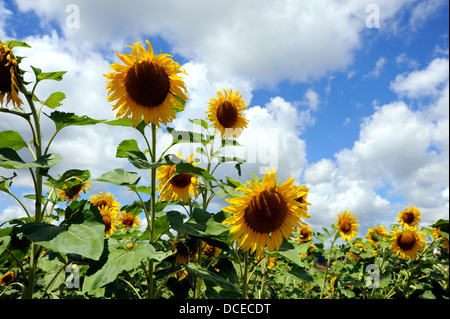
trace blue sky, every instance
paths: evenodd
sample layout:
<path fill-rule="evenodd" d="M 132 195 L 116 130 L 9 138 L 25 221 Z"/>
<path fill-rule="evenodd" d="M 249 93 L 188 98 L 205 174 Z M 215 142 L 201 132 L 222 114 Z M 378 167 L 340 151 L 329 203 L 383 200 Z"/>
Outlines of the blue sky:
<path fill-rule="evenodd" d="M 420 207 L 424 226 L 448 215 L 449 205 L 448 167 L 449 159 L 448 108 L 449 82 L 448 73 L 449 13 L 448 0 L 351 1 L 238 1 L 133 1 L 130 7 L 118 1 L 0 1 L 0 38 L 15 38 L 28 42 L 33 48 L 20 50 L 19 55 L 27 56 L 22 66 L 25 70 L 31 64 L 46 70 L 68 70 L 65 80 L 55 87 L 43 85 L 38 93 L 45 95 L 57 90 L 65 91 L 67 98 L 62 110 L 111 120 L 114 115 L 107 101 L 103 74 L 108 73 L 110 63 L 117 62 L 114 51 L 126 53 L 126 46 L 149 38 L 155 51 L 169 53 L 186 69 L 189 98 L 186 109 L 170 126 L 190 130 L 188 118 L 203 118 L 209 100 L 221 88 L 239 90 L 249 104 L 246 115 L 251 124 L 239 141 L 256 148 L 271 145 L 276 160 L 277 176 L 283 180 L 292 177 L 310 187 L 310 223 L 315 230 L 332 225 L 339 211 L 350 210 L 358 217 L 361 225 L 360 235 L 364 236 L 368 227 L 381 223 L 386 225 L 394 221 L 396 213 L 406 205 Z M 66 159 L 57 172 L 73 167 L 90 169 L 94 177 L 118 167 L 134 170 L 129 164 L 114 157 L 117 145 L 125 138 L 139 138 L 132 132 L 111 129 L 103 124 L 87 128 L 71 128 L 60 135 L 52 148 Z M 0 193 L 0 222 L 23 214 L 15 201 Z M 100 191 L 113 191 L 123 204 L 135 199 L 123 191 L 94 182 L 90 196 Z M 250 179 L 250 171 L 257 173 L 268 165 L 259 158 L 243 166 L 242 181 Z M 368 4 L 375 4 L 379 10 L 380 28 L 367 28 Z M 6 116 L 0 122 L 0 130 L 17 129 L 26 136 L 26 131 L 16 119 Z M 29 181 L 24 173 L 16 178 L 13 185 L 19 194 L 26 194 Z M 74 4 L 79 10 L 79 27 L 72 27 L 66 23 Z M 233 166 L 225 166 L 217 171 L 219 179 L 226 175 L 238 178 Z M 273 127 L 277 133 L 268 143 L 261 131 Z M 213 212 L 226 205 L 222 199 L 210 205 Z M 161 147 L 171 139 L 167 134 L 161 134 Z M 0 169 L 0 176 L 11 176 L 10 172 Z M 52 132 L 50 123 L 43 134 Z M 67 141 L 71 141 L 71 149 L 65 147 Z"/>

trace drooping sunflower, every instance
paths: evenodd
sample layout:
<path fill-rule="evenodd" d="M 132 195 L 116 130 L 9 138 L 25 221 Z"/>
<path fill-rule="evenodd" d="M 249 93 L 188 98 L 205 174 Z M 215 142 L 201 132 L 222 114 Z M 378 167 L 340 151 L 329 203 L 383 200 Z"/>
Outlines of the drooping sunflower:
<path fill-rule="evenodd" d="M 121 215 L 118 220 L 119 224 L 126 228 L 131 228 L 138 227 L 140 223 L 140 218 L 136 216 L 135 218 L 131 213 L 123 212 L 121 212 Z"/>
<path fill-rule="evenodd" d="M 385 227 L 381 225 L 374 225 L 374 228 L 369 228 L 367 233 L 366 238 L 375 245 L 378 245 L 379 240 L 373 236 L 371 235 L 374 234 L 381 236 L 388 236 L 388 232 L 387 232 Z"/>
<path fill-rule="evenodd" d="M 116 232 L 118 223 L 118 211 L 110 207 L 106 206 L 101 206 L 103 207 L 99 208 L 101 216 L 102 216 L 105 226 L 105 236 L 109 237 L 112 233 Z"/>
<path fill-rule="evenodd" d="M 352 213 L 348 211 L 344 211 L 344 213 L 339 213 L 337 218 L 337 222 L 336 225 L 340 233 L 341 238 L 345 240 L 350 240 L 356 236 L 358 232 L 359 226 L 358 221 L 354 215 Z"/>
<path fill-rule="evenodd" d="M 66 180 L 66 182 L 60 190 L 59 188 L 59 197 L 62 201 L 67 200 L 67 204 L 74 200 L 80 199 L 81 197 L 80 193 L 85 191 L 90 188 L 91 182 L 87 181 L 84 181 L 83 179 L 76 177 Z"/>
<path fill-rule="evenodd" d="M 221 138 L 229 139 L 240 136 L 243 129 L 249 124 L 248 120 L 244 117 L 243 113 L 246 109 L 246 104 L 242 99 L 242 95 L 240 95 L 238 90 L 233 93 L 231 89 L 227 91 L 223 88 L 224 95 L 219 91 L 217 91 L 218 99 L 210 99 L 208 109 L 206 113 L 209 114 L 207 119 L 211 120 L 214 128 L 221 133 Z"/>
<path fill-rule="evenodd" d="M 405 207 L 404 211 L 399 212 L 397 216 L 397 219 L 402 226 L 408 225 L 409 226 L 414 227 L 418 227 L 421 219 L 420 218 L 421 214 L 420 210 L 416 207 L 412 206 L 414 207 Z"/>
<path fill-rule="evenodd" d="M 20 75 L 18 67 L 18 63 L 12 51 L 8 46 L 1 43 L 0 40 L 0 101 L 2 108 L 5 95 L 6 97 L 6 105 L 11 102 L 12 102 L 14 108 L 19 108 L 24 103 L 18 96 L 19 88 L 19 83 Z"/>
<path fill-rule="evenodd" d="M 157 179 L 159 182 L 156 189 L 161 192 L 161 200 L 174 201 L 181 199 L 182 201 L 187 203 L 191 197 L 197 197 L 199 192 L 198 187 L 200 183 L 196 176 L 191 174 L 185 173 L 178 174 L 174 176 L 176 169 L 176 165 L 164 165 L 157 168 Z M 195 154 L 192 154 L 185 160 L 194 165 L 199 164 L 192 162 Z M 181 155 L 179 152 L 178 156 L 181 160 Z"/>
<path fill-rule="evenodd" d="M 406 259 L 413 259 L 417 258 L 417 252 L 422 251 L 426 242 L 425 238 L 425 234 L 419 231 L 418 232 L 418 228 L 405 225 L 405 227 L 400 229 L 394 229 L 392 232 L 392 240 L 390 248 L 395 254 L 401 258 Z"/>
<path fill-rule="evenodd" d="M 287 239 L 291 236 L 293 226 L 300 226 L 305 223 L 299 218 L 310 218 L 310 215 L 304 210 L 302 204 L 295 200 L 304 195 L 304 191 L 297 187 L 293 186 L 294 180 L 292 177 L 282 184 L 276 182 L 276 173 L 274 168 L 270 171 L 267 170 L 262 182 L 256 182 L 248 181 L 249 186 L 240 187 L 236 188 L 246 194 L 243 196 L 225 200 L 231 205 L 222 210 L 234 214 L 222 222 L 232 226 L 229 233 L 233 234 L 232 240 L 237 242 L 238 246 L 245 251 L 250 250 L 251 254 L 256 251 L 256 255 L 259 256 L 263 253 L 266 246 L 270 252 L 278 250 L 282 243 L 283 237 Z"/>
<path fill-rule="evenodd" d="M 119 211 L 119 207 L 122 205 L 114 198 L 114 195 L 110 193 L 107 193 L 106 196 L 103 192 L 99 192 L 101 193 L 90 196 L 90 202 L 99 209 L 100 209 L 104 206 L 111 208 L 114 210 Z"/>
<path fill-rule="evenodd" d="M 179 76 L 180 72 L 186 74 L 179 64 L 175 62 L 169 54 L 161 54 L 155 55 L 150 42 L 146 40 L 148 47 L 147 51 L 138 41 L 132 46 L 127 46 L 133 49 L 131 54 L 122 54 L 116 53 L 120 59 L 125 65 L 117 63 L 110 64 L 113 72 L 103 75 L 107 78 L 108 100 L 111 102 L 117 100 L 113 107 L 113 110 L 119 109 L 115 117 L 132 118 L 137 126 L 143 118 L 147 124 L 151 122 L 158 126 L 162 123 L 166 124 L 175 118 L 175 113 L 172 106 L 184 109 L 184 105 L 177 98 L 177 97 L 185 101 L 188 100 L 185 94 L 187 93 L 186 85 Z"/>

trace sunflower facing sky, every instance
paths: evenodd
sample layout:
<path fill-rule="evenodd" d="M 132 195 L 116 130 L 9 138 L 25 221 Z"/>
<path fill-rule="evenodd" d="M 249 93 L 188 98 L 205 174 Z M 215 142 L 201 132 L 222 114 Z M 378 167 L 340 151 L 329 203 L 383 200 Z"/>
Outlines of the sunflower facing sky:
<path fill-rule="evenodd" d="M 157 180 L 160 182 L 157 186 L 157 190 L 161 192 L 161 200 L 166 200 L 168 201 L 173 200 L 175 201 L 180 199 L 184 202 L 187 203 L 191 197 L 197 197 L 199 192 L 198 187 L 200 183 L 196 176 L 187 173 L 183 173 L 173 176 L 176 170 L 176 165 L 164 165 L 157 168 Z M 186 160 L 190 163 L 194 165 L 199 163 L 192 163 L 193 158 L 195 154 L 191 154 Z M 181 160 L 181 155 L 179 152 L 178 156 Z"/>
<path fill-rule="evenodd" d="M 6 95 L 6 105 L 11 102 L 15 108 L 19 108 L 24 102 L 18 97 L 19 87 L 18 77 L 19 79 L 18 63 L 12 51 L 8 46 L 1 43 L 0 40 L 0 103 L 3 108 L 4 98 Z"/>
<path fill-rule="evenodd" d="M 420 210 L 416 207 L 412 206 L 414 207 L 405 207 L 404 211 L 399 212 L 397 216 L 397 219 L 399 223 L 403 226 L 407 225 L 413 227 L 418 227 L 421 219 L 420 218 L 421 214 Z"/>
<path fill-rule="evenodd" d="M 394 229 L 392 233 L 392 242 L 390 248 L 395 254 L 401 258 L 406 259 L 413 259 L 417 258 L 417 252 L 422 251 L 426 242 L 425 238 L 425 234 L 419 231 L 416 227 L 412 227 L 406 224 L 405 227 L 400 229 Z"/>
<path fill-rule="evenodd" d="M 243 113 L 246 109 L 246 104 L 242 99 L 242 95 L 240 95 L 238 90 L 233 93 L 231 89 L 227 91 L 223 88 L 224 96 L 219 90 L 217 93 L 219 99 L 210 99 L 208 109 L 206 113 L 209 114 L 207 118 L 212 122 L 214 128 L 221 133 L 221 138 L 229 139 L 234 137 L 238 137 L 242 132 L 243 128 L 247 127 L 249 121 L 244 117 Z"/>
<path fill-rule="evenodd" d="M 359 226 L 358 221 L 354 215 L 352 213 L 348 211 L 344 211 L 344 213 L 339 213 L 337 218 L 337 222 L 336 225 L 340 233 L 341 238 L 345 240 L 350 240 L 356 236 L 358 232 Z"/>
<path fill-rule="evenodd" d="M 133 49 L 131 54 L 122 54 L 116 53 L 120 59 L 125 65 L 117 63 L 110 64 L 113 72 L 103 75 L 107 78 L 108 100 L 111 102 L 117 100 L 113 107 L 113 110 L 119 109 L 115 117 L 132 118 L 137 126 L 143 118 L 146 124 L 151 122 L 159 126 L 161 122 L 166 125 L 176 117 L 172 105 L 184 109 L 184 105 L 176 98 L 178 97 L 185 101 L 188 100 L 185 94 L 187 93 L 186 85 L 179 76 L 180 72 L 186 74 L 179 64 L 174 61 L 169 54 L 163 54 L 155 55 L 150 43 L 147 39 L 148 51 L 137 41 L 133 46 L 127 46 Z"/>
<path fill-rule="evenodd" d="M 276 183 L 276 173 L 273 167 L 271 171 L 266 170 L 266 174 L 261 182 L 256 182 L 248 181 L 249 187 L 240 187 L 236 188 L 246 194 L 243 196 L 225 200 L 231 205 L 222 210 L 233 215 L 222 222 L 231 226 L 230 232 L 233 236 L 232 240 L 237 242 L 238 246 L 245 251 L 250 250 L 251 254 L 256 251 L 257 257 L 263 253 L 266 246 L 270 252 L 278 250 L 283 241 L 283 237 L 288 240 L 292 233 L 293 226 L 300 226 L 305 223 L 299 218 L 310 218 L 310 216 L 304 208 L 307 204 L 303 204 L 295 199 L 305 195 L 306 191 L 302 190 L 302 188 L 293 186 L 294 181 L 293 177 L 289 179 L 281 185 Z"/>

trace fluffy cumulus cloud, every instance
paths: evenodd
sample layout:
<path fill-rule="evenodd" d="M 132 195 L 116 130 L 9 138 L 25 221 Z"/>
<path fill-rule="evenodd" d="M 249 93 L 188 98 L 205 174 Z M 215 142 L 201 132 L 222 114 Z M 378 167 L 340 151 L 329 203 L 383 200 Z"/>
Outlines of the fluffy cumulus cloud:
<path fill-rule="evenodd" d="M 364 29 L 367 16 L 366 8 L 372 2 L 350 0 L 337 2 L 299 1 L 221 1 L 207 2 L 198 0 L 190 1 L 171 0 L 157 3 L 148 1 L 136 1 L 126 7 L 122 1 L 78 1 L 80 28 L 73 27 L 71 16 L 71 0 L 54 2 L 50 0 L 33 1 L 17 0 L 20 9 L 25 11 L 34 10 L 45 21 L 57 21 L 66 37 L 78 43 L 89 43 L 97 45 L 111 45 L 115 48 L 123 46 L 125 39 L 139 39 L 146 34 L 159 35 L 171 43 L 174 51 L 192 60 L 207 64 L 212 77 L 227 78 L 240 77 L 254 82 L 259 85 L 276 85 L 278 81 L 285 79 L 300 81 L 319 78 L 331 71 L 344 70 L 353 60 L 354 53 L 361 45 L 361 33 Z M 383 13 L 380 17 L 382 23 L 391 21 L 409 0 L 395 1 L 377 1 Z"/>
<path fill-rule="evenodd" d="M 205 112 L 208 103 L 222 88 L 238 90 L 249 105 L 245 115 L 251 122 L 238 141 L 246 147 L 235 154 L 248 160 L 240 180 L 250 180 L 250 170 L 259 175 L 272 166 L 279 169 L 278 177 L 283 180 L 293 177 L 311 187 L 309 199 L 313 226 L 328 226 L 340 210 L 352 210 L 364 225 L 372 226 L 374 220 L 392 220 L 393 205 L 388 198 L 376 190 L 387 185 L 393 195 L 402 194 L 407 204 L 423 207 L 425 221 L 429 222 L 448 213 L 448 158 L 448 90 L 448 57 L 437 58 L 421 69 L 399 75 L 389 84 L 400 99 L 378 107 L 361 124 L 359 137 L 352 147 L 338 151 L 332 159 L 323 159 L 315 163 L 308 163 L 306 142 L 301 134 L 315 123 L 316 112 L 320 112 L 323 97 L 314 89 L 307 89 L 291 99 L 275 95 L 258 105 L 252 105 L 253 92 L 259 88 L 276 87 L 281 81 L 314 83 L 316 79 L 335 79 L 334 72 L 350 72 L 356 53 L 361 49 L 367 15 L 366 9 L 372 0 L 318 1 L 199 1 L 172 0 L 157 2 L 140 0 L 128 5 L 120 1 L 90 1 L 16 0 L 17 8 L 24 12 L 34 11 L 40 19 L 41 29 L 49 31 L 46 35 L 36 35 L 23 38 L 33 49 L 20 49 L 19 55 L 26 56 L 23 65 L 35 65 L 46 71 L 68 70 L 62 82 L 42 83 L 36 93 L 42 100 L 55 90 L 67 94 L 62 110 L 99 119 L 111 119 L 115 117 L 106 98 L 104 73 L 109 72 L 110 63 L 119 61 L 113 51 L 126 52 L 125 46 L 151 36 L 156 40 L 160 37 L 170 44 L 171 52 L 184 58 L 185 80 L 190 92 L 186 110 L 170 125 L 179 129 L 193 129 L 188 119 L 206 117 Z M 124 160 L 115 158 L 116 146 L 124 139 L 135 138 L 141 140 L 133 130 L 100 124 L 92 127 L 71 127 L 63 130 L 53 143 L 50 151 L 62 155 L 64 163 L 56 168 L 60 174 L 70 168 L 90 169 L 94 177 L 117 167 L 133 170 Z M 418 8 L 422 7 L 432 14 L 442 5 L 442 1 L 419 2 L 415 0 L 379 0 L 381 33 L 395 31 L 397 18 L 407 8 L 416 8 L 409 23 L 417 27 L 426 20 Z M 23 123 L 7 114 L 0 124 L 0 130 L 15 129 L 30 141 Z M 7 27 L 11 21 L 11 14 L 0 0 L 0 37 L 13 36 Z M 20 214 L 13 201 L 9 201 L 1 216 L 15 216 Z M 417 109 L 401 99 L 416 99 L 427 97 L 427 104 Z M 382 56 L 375 65 L 372 76 L 377 78 L 388 60 Z M 52 122 L 44 117 L 45 122 L 43 134 L 48 139 L 54 131 Z M 30 180 L 20 174 L 14 181 L 16 187 L 30 185 Z M 161 132 L 159 147 L 163 148 L 170 143 L 170 135 Z M 217 172 L 218 176 L 230 175 L 230 166 L 225 165 Z M 223 203 L 212 202 L 212 210 L 219 210 Z M 79 12 L 79 25 L 73 24 L 76 12 Z M 0 176 L 12 175 L 0 169 Z M 61 32 L 50 31 L 56 24 Z M 25 77 L 32 79 L 30 71 Z"/>
<path fill-rule="evenodd" d="M 448 77 L 442 80 L 441 75 L 442 70 L 434 65 L 446 61 L 448 71 L 448 59 L 436 59 L 423 69 L 402 76 L 403 82 L 397 81 L 411 97 L 420 96 L 422 87 L 412 80 L 418 77 L 425 87 L 431 100 L 429 104 L 417 110 L 400 100 L 376 108 L 374 113 L 362 121 L 359 138 L 350 149 L 344 149 L 335 154 L 335 161 L 325 159 L 309 165 L 304 174 L 305 182 L 312 187 L 310 199 L 315 204 L 310 208 L 314 223 L 320 224 L 340 210 L 351 210 L 356 214 L 362 223 L 370 227 L 376 221 L 385 220 L 393 223 L 397 209 L 404 208 L 398 203 L 390 203 L 387 199 L 392 196 L 403 196 L 405 205 L 420 207 L 423 213 L 422 218 L 423 222 L 429 224 L 440 218 L 448 218 L 449 130 L 449 88 Z M 384 198 L 375 191 L 383 187 L 390 189 Z M 420 77 L 427 73 L 428 83 Z"/>

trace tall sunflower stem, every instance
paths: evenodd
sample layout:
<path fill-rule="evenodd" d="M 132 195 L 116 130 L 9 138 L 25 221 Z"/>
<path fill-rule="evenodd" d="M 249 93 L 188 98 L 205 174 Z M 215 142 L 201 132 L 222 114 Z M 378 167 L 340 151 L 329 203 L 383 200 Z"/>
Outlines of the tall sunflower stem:
<path fill-rule="evenodd" d="M 339 232 L 335 230 L 334 236 L 331 243 L 330 252 L 327 261 L 324 277 L 321 289 L 320 299 L 323 299 L 325 286 L 327 278 L 328 272 L 329 266 L 330 268 L 332 252 L 334 247 L 335 242 L 337 239 L 339 235 Z"/>
<path fill-rule="evenodd" d="M 152 168 L 151 171 L 151 212 L 150 239 L 150 243 L 154 245 L 155 243 L 155 232 L 156 198 L 156 168 Z M 149 260 L 149 269 L 148 273 L 149 279 L 148 295 L 151 300 L 155 297 L 154 292 L 155 285 L 153 276 L 154 270 L 154 262 L 153 258 Z M 151 125 L 152 140 L 151 151 L 150 156 L 153 164 L 156 160 L 156 139 L 157 127 L 153 122 Z"/>
<path fill-rule="evenodd" d="M 248 287 L 248 276 L 249 260 L 248 251 L 245 251 L 244 254 L 244 265 L 243 284 L 243 288 L 242 299 L 248 299 L 248 293 L 247 295 Z"/>

